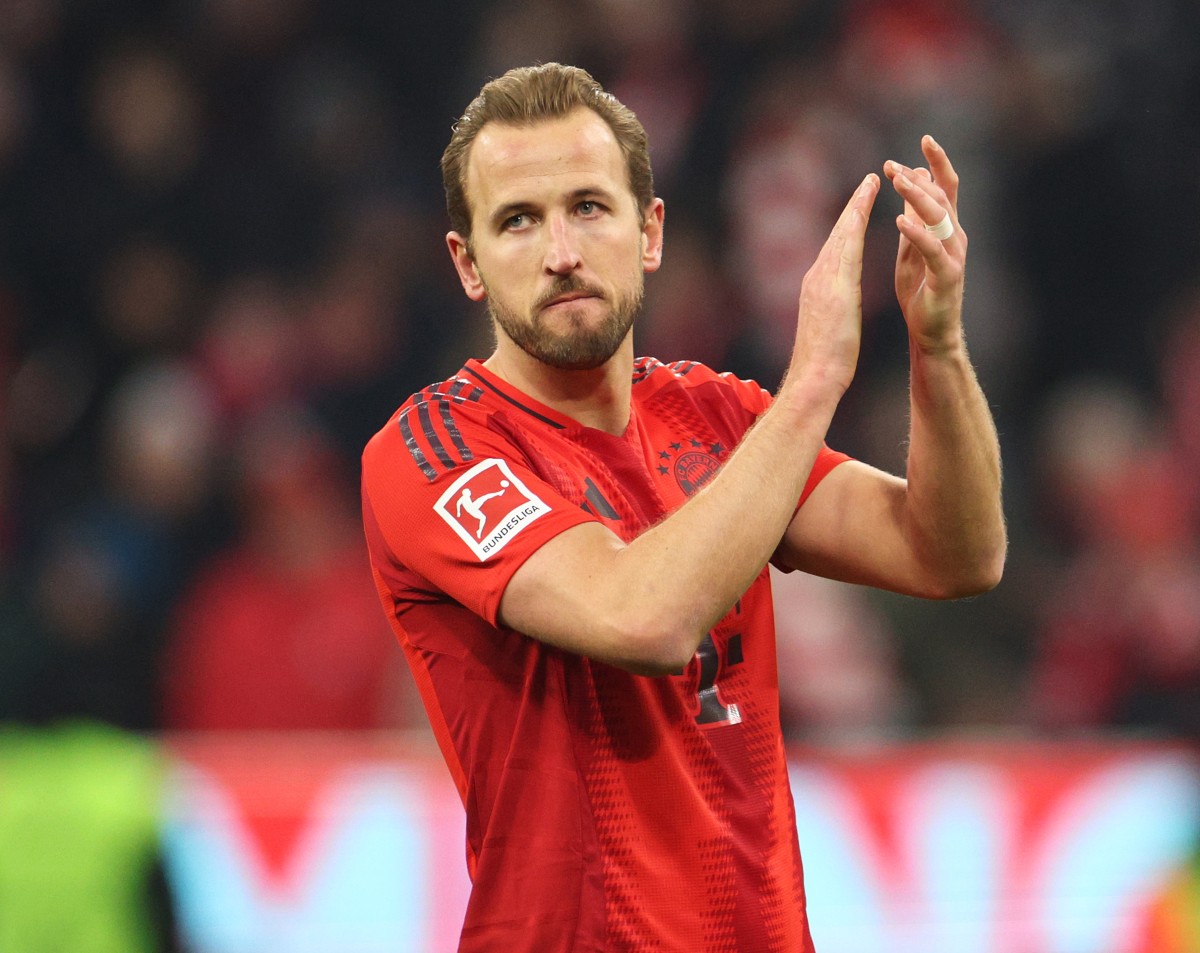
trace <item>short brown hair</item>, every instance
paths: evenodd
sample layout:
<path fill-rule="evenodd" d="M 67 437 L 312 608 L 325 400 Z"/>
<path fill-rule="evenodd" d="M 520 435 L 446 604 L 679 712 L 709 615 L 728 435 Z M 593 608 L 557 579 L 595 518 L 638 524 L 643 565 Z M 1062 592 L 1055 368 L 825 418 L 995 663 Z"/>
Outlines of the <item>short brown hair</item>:
<path fill-rule="evenodd" d="M 481 129 L 489 122 L 519 126 L 564 116 L 580 106 L 591 109 L 610 126 L 626 160 L 629 183 L 640 211 L 646 209 L 654 199 L 653 179 L 645 130 L 635 114 L 608 92 L 586 71 L 577 67 L 551 62 L 533 66 L 516 68 L 488 82 L 454 125 L 451 139 L 442 156 L 441 167 L 447 207 L 451 228 L 469 240 L 471 233 L 471 211 L 466 192 L 465 175 L 470 148 Z"/>

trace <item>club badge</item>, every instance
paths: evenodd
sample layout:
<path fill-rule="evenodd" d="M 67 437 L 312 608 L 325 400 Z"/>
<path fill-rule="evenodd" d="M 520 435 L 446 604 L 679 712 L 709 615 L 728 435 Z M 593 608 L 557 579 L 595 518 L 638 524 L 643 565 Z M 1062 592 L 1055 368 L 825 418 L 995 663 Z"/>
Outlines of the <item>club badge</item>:
<path fill-rule="evenodd" d="M 684 493 L 690 497 L 715 476 L 727 451 L 721 443 L 706 443 L 693 438 L 683 442 L 674 442 L 658 453 L 657 473 L 664 476 L 673 473 L 677 483 Z"/>

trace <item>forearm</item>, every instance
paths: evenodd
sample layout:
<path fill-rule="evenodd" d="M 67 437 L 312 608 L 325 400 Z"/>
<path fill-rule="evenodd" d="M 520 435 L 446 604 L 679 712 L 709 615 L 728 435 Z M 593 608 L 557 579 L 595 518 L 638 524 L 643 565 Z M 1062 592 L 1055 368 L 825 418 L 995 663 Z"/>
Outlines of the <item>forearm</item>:
<path fill-rule="evenodd" d="M 913 553 L 929 577 L 933 595 L 954 596 L 976 593 L 993 587 L 999 580 L 1007 547 L 1001 499 L 1001 462 L 996 428 L 960 335 L 950 344 L 929 351 L 910 340 L 910 394 L 911 416 L 904 523 Z"/>
<path fill-rule="evenodd" d="M 682 650 L 688 658 L 702 638 L 748 588 L 778 547 L 824 440 L 836 403 L 813 389 L 796 401 L 779 400 L 750 430 L 718 474 L 708 485 L 662 523 L 636 539 L 620 554 L 617 595 L 667 628 L 674 619 L 684 623 L 679 637 L 693 643 Z"/>
<path fill-rule="evenodd" d="M 700 641 L 745 592 L 771 556 L 787 526 L 823 441 L 836 400 L 807 399 L 779 400 L 753 426 L 710 483 L 669 516 L 625 545 L 597 522 L 579 526 L 548 542 L 513 575 L 500 605 L 502 622 L 542 641 L 643 674 L 659 674 L 680 669 L 694 653 Z"/>
<path fill-rule="evenodd" d="M 684 627 L 672 637 L 673 649 L 689 657 L 700 640 L 751 584 L 779 545 L 793 517 L 798 500 L 822 446 L 835 409 L 852 378 L 857 361 L 861 332 L 861 266 L 866 223 L 880 183 L 877 177 L 869 174 L 854 193 L 801 286 L 797 334 L 788 373 L 772 407 L 746 436 L 717 478 L 660 526 L 638 538 L 619 557 L 629 565 L 619 574 L 647 607 L 661 605 L 661 624 L 680 619 Z"/>

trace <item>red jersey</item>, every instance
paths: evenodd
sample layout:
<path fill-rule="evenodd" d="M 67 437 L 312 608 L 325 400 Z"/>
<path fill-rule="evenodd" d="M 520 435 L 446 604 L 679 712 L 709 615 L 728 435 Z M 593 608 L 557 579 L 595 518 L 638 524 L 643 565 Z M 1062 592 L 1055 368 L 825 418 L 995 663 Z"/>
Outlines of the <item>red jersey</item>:
<path fill-rule="evenodd" d="M 774 626 L 767 568 L 705 640 L 684 672 L 660 677 L 640 676 L 548 645 L 496 624 L 498 606 L 509 578 L 546 540 L 583 521 L 601 521 L 628 542 L 682 504 L 712 476 L 771 399 L 759 386 L 694 364 L 639 359 L 634 368 L 630 422 L 621 437 L 591 429 L 517 391 L 472 360 L 458 374 L 411 397 L 368 445 L 363 456 L 364 520 L 373 573 L 382 602 L 413 670 L 434 730 L 467 812 L 467 863 L 473 885 L 459 951 L 761 953 L 811 951 L 792 799 L 779 720 Z M 845 456 L 822 448 L 804 495 Z"/>

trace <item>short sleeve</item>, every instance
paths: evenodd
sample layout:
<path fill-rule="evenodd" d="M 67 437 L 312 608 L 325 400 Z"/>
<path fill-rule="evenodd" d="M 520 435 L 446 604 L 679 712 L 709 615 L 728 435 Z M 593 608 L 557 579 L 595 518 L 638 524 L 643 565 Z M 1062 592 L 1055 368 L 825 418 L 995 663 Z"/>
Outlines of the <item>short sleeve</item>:
<path fill-rule="evenodd" d="M 849 455 L 832 449 L 823 444 L 820 449 L 802 493 L 797 508 L 804 504 L 813 491 L 825 476 L 840 464 L 852 459 Z"/>
<path fill-rule="evenodd" d="M 741 379 L 729 374 L 722 374 L 721 377 L 743 410 L 757 417 L 766 411 L 773 402 L 773 396 L 755 382 Z M 808 477 L 796 505 L 797 512 L 803 506 L 817 486 L 835 467 L 854 458 L 822 443 Z M 784 563 L 776 555 L 771 558 L 772 565 L 784 572 L 792 572 L 791 568 Z"/>
<path fill-rule="evenodd" d="M 596 518 L 567 500 L 535 472 L 521 450 L 485 424 L 480 415 L 465 412 L 455 417 L 461 444 L 471 449 L 455 458 L 448 455 L 436 467 L 412 454 L 394 421 L 372 439 L 362 458 L 362 495 L 364 526 L 372 565 L 382 580 L 394 579 L 407 568 L 493 625 L 497 624 L 498 607 L 509 578 L 541 545 L 565 530 Z"/>
<path fill-rule="evenodd" d="M 754 381 L 739 378 L 729 373 L 717 375 L 731 391 L 742 408 L 755 417 L 759 416 L 771 406 L 774 397 Z M 849 455 L 832 449 L 823 443 L 798 502 L 797 508 L 804 503 L 824 477 L 838 465 L 851 459 Z"/>

